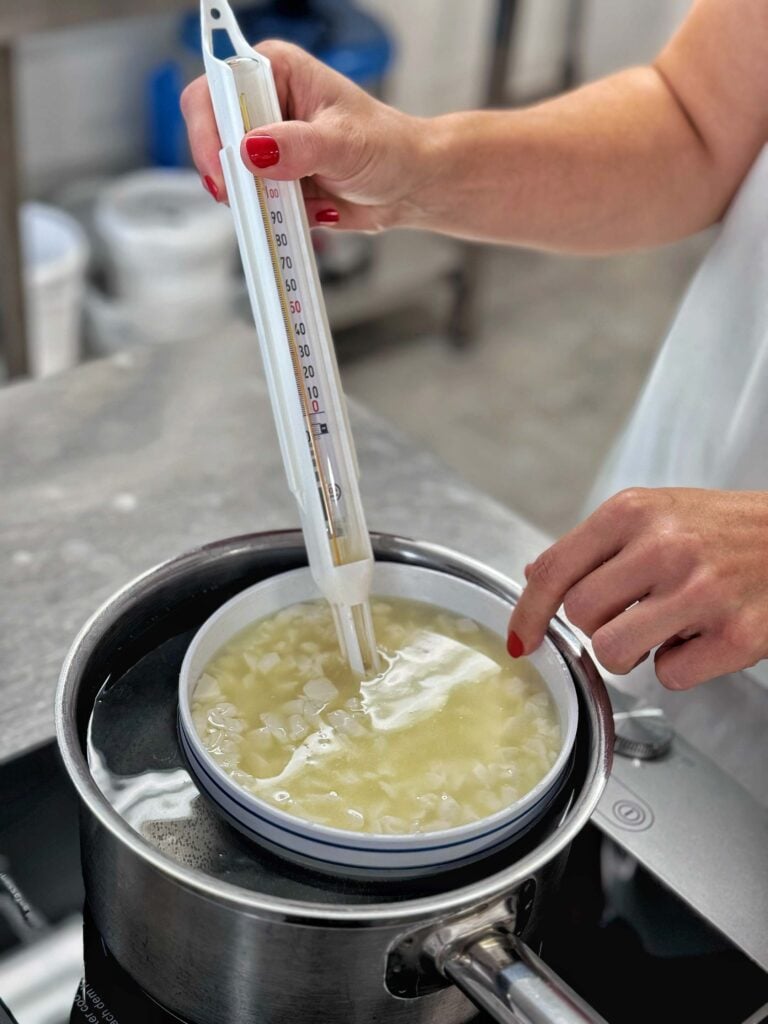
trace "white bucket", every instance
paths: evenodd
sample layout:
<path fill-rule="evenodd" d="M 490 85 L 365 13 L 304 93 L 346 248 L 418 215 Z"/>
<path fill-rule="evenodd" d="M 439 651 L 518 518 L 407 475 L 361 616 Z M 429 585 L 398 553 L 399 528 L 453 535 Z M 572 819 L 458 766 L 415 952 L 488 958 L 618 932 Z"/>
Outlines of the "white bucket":
<path fill-rule="evenodd" d="M 172 340 L 215 329 L 232 316 L 234 307 L 236 242 L 231 214 L 226 207 L 217 206 L 203 188 L 197 173 L 185 170 L 144 170 L 123 177 L 103 191 L 96 205 L 95 224 L 106 251 L 109 281 L 114 298 L 131 309 L 142 329 L 158 340 Z"/>
<path fill-rule="evenodd" d="M 85 234 L 74 219 L 57 208 L 37 203 L 27 203 L 22 205 L 20 224 L 24 269 L 27 334 L 31 375 L 42 378 L 70 368 L 79 362 L 81 349 L 81 322 L 86 268 L 89 255 L 89 247 Z"/>

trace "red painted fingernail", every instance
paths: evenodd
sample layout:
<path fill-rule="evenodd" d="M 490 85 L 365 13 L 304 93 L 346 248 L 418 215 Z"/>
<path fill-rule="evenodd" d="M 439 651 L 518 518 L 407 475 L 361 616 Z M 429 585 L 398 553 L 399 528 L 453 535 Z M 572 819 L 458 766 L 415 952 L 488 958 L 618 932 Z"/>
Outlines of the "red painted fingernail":
<path fill-rule="evenodd" d="M 218 201 L 219 195 L 219 189 L 214 180 L 211 176 L 207 175 L 202 178 L 204 187 L 214 199 Z"/>
<path fill-rule="evenodd" d="M 246 138 L 245 147 L 249 160 L 256 168 L 263 169 L 272 166 L 278 162 L 280 158 L 279 148 L 274 138 L 268 135 L 253 135 Z"/>
<path fill-rule="evenodd" d="M 316 221 L 321 224 L 331 224 L 338 223 L 340 216 L 339 211 L 334 208 L 328 208 L 319 211 L 315 217 Z"/>
<path fill-rule="evenodd" d="M 524 653 L 524 646 L 521 640 L 514 631 L 510 630 L 508 634 L 507 643 L 507 650 L 510 656 L 515 659 L 521 657 Z"/>

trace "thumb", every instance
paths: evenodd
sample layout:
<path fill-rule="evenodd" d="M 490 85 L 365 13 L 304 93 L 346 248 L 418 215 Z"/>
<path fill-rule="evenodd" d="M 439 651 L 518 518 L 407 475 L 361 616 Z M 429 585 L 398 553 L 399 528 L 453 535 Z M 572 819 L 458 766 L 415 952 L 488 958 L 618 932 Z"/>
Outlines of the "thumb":
<path fill-rule="evenodd" d="M 241 145 L 241 156 L 247 167 L 254 173 L 276 180 L 294 180 L 317 174 L 333 179 L 342 179 L 349 176 L 349 150 L 342 139 L 330 127 L 304 121 L 288 121 L 265 126 L 246 134 Z"/>

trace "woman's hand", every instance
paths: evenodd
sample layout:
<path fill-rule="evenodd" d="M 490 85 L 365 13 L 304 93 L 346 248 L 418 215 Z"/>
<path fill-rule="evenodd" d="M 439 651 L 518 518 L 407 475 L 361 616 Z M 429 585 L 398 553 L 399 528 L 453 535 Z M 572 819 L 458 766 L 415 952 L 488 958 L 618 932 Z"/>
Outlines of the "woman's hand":
<path fill-rule="evenodd" d="M 511 618 L 509 650 L 514 657 L 533 650 L 541 643 L 549 621 L 562 603 L 569 620 L 591 638 L 595 655 L 609 672 L 626 674 L 656 648 L 655 671 L 663 686 L 682 691 L 722 674 L 743 669 L 768 656 L 768 493 L 665 489 L 626 489 L 613 497 L 526 568 L 527 586 Z"/>
<path fill-rule="evenodd" d="M 275 180 L 302 179 L 310 224 L 333 224 L 344 229 L 374 231 L 408 221 L 410 198 L 418 189 L 428 161 L 423 158 L 427 137 L 421 122 L 380 102 L 342 76 L 292 44 L 270 41 L 259 44 L 258 50 L 270 59 L 285 122 L 260 126 L 244 136 L 240 153 L 249 170 Z M 187 86 L 180 102 L 187 125 L 193 159 L 207 189 L 220 201 L 226 200 L 225 185 L 219 161 L 220 144 L 205 76 Z"/>

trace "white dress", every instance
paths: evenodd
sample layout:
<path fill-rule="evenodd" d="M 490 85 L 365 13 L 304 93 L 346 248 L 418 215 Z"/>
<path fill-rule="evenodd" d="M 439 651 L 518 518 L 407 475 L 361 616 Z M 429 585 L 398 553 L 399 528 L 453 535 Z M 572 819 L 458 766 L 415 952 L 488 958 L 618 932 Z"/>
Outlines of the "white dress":
<path fill-rule="evenodd" d="M 611 495 L 628 486 L 691 486 L 721 489 L 768 490 L 768 146 L 761 153 L 732 204 L 715 241 L 693 281 L 627 425 L 599 475 L 588 502 L 589 511 Z M 652 665 L 644 664 L 620 685 L 666 707 L 679 730 L 768 805 L 768 660 L 751 671 L 711 682 L 684 694 L 667 693 L 655 679 Z"/>

